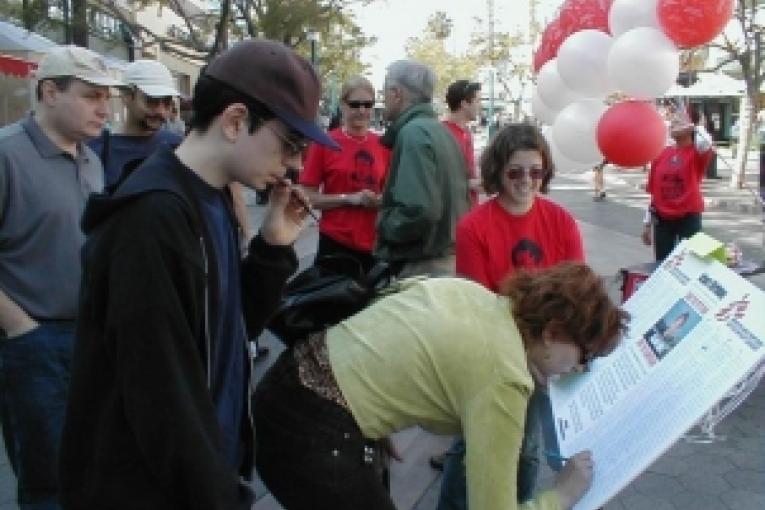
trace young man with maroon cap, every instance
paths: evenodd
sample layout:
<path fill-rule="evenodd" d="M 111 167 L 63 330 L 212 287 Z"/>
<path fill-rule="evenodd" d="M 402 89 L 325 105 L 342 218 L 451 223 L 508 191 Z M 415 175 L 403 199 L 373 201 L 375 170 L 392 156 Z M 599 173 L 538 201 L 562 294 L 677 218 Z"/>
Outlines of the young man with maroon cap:
<path fill-rule="evenodd" d="M 90 199 L 82 222 L 88 238 L 85 248 L 81 305 L 60 467 L 63 505 L 67 509 L 172 509 L 229 510 L 250 508 L 254 497 L 247 482 L 253 471 L 253 439 L 249 399 L 250 384 L 246 340 L 259 332 L 277 304 L 285 281 L 298 265 L 292 245 L 301 230 L 306 211 L 298 194 L 284 178 L 288 167 L 300 167 L 302 151 L 309 139 L 332 147 L 333 143 L 315 124 L 320 94 L 319 80 L 310 64 L 281 43 L 250 39 L 217 56 L 202 73 L 193 93 L 194 114 L 189 135 L 176 150 L 160 149 L 142 163 L 112 195 Z M 242 261 L 226 186 L 234 181 L 259 190 L 274 184 L 269 207 L 259 234 L 249 244 L 247 256 Z"/>

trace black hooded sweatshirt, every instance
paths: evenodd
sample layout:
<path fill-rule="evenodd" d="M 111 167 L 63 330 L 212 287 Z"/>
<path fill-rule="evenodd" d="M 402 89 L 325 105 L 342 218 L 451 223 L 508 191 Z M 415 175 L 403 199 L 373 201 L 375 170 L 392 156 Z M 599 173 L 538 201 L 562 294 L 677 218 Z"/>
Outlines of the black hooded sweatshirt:
<path fill-rule="evenodd" d="M 220 430 L 209 388 L 210 326 L 218 311 L 209 305 L 216 302 L 216 263 L 210 238 L 194 195 L 189 192 L 189 179 L 198 178 L 166 147 L 148 158 L 112 195 L 94 195 L 87 204 L 82 223 L 88 239 L 83 249 L 83 279 L 67 411 L 60 453 L 61 502 L 66 510 L 106 509 L 113 510 L 227 510 L 250 509 L 254 495 L 239 479 L 251 475 L 253 462 L 251 425 L 248 412 L 245 442 L 247 455 L 239 473 L 234 472 L 221 454 Z M 284 284 L 298 266 L 293 248 L 269 246 L 259 235 L 253 239 L 241 266 L 243 311 L 249 337 L 259 334 L 278 304 Z"/>

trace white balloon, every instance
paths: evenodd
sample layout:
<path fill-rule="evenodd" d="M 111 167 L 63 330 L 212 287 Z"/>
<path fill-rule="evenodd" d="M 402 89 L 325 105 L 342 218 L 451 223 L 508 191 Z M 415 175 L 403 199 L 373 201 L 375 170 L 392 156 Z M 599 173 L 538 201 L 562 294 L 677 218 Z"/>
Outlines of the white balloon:
<path fill-rule="evenodd" d="M 609 11 L 609 29 L 614 38 L 634 28 L 641 27 L 649 27 L 660 29 L 657 11 L 658 0 L 614 0 Z"/>
<path fill-rule="evenodd" d="M 598 30 L 587 29 L 575 33 L 567 37 L 559 49 L 557 59 L 557 70 L 564 84 L 577 93 L 585 97 L 602 98 L 612 92 L 613 88 L 608 75 L 608 56 L 613 40 L 608 34 Z"/>
<path fill-rule="evenodd" d="M 552 125 L 558 112 L 551 109 L 542 101 L 536 89 L 534 89 L 532 96 L 532 110 L 535 118 L 543 124 Z"/>
<path fill-rule="evenodd" d="M 563 173 L 572 172 L 591 169 L 591 166 L 568 159 L 562 154 L 556 145 L 552 137 L 552 128 L 549 126 L 544 126 L 541 130 L 544 137 L 548 144 L 555 171 Z"/>
<path fill-rule="evenodd" d="M 679 51 L 672 42 L 662 31 L 649 27 L 638 27 L 621 35 L 614 40 L 608 58 L 608 72 L 610 78 L 619 90 L 634 98 L 647 100 L 662 96 L 676 81 L 680 66 Z"/>
<path fill-rule="evenodd" d="M 562 110 L 556 118 L 552 131 L 552 138 L 556 147 L 563 156 L 573 161 L 592 166 L 602 161 L 603 156 L 597 144 L 596 133 L 597 127 L 601 117 L 606 110 L 606 106 L 602 101 L 593 99 L 584 99 L 571 104 Z"/>
<path fill-rule="evenodd" d="M 538 74 L 537 81 L 537 90 L 540 98 L 548 107 L 554 111 L 559 111 L 576 100 L 581 99 L 581 97 L 566 86 L 561 79 L 557 69 L 557 59 L 552 59 L 543 65 Z"/>

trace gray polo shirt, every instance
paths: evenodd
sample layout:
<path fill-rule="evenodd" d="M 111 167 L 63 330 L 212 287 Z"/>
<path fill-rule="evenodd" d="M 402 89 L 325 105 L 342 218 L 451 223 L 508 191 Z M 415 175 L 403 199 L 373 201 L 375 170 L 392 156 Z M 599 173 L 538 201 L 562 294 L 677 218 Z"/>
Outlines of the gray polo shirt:
<path fill-rule="evenodd" d="M 43 132 L 33 117 L 28 117 L 0 130 L 0 288 L 23 309 L 35 319 L 76 319 L 81 272 L 80 250 L 84 242 L 84 235 L 80 227 L 80 220 L 88 194 L 103 190 L 103 170 L 98 158 L 85 144 L 80 144 L 76 158 L 57 147 Z"/>

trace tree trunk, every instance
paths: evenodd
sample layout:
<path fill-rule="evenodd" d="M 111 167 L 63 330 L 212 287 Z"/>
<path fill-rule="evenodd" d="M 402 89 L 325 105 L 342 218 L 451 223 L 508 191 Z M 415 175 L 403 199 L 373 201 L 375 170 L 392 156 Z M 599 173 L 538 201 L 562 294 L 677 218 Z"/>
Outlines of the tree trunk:
<path fill-rule="evenodd" d="M 216 33 L 214 42 L 208 57 L 210 59 L 222 52 L 228 47 L 228 37 L 229 21 L 231 14 L 231 0 L 223 0 L 221 4 L 220 17 L 216 29 Z"/>
<path fill-rule="evenodd" d="M 89 43 L 88 38 L 87 7 L 87 0 L 72 0 L 71 4 L 72 24 L 72 43 L 79 46 L 88 47 Z"/>
<path fill-rule="evenodd" d="M 735 188 L 743 188 L 746 181 L 746 169 L 756 118 L 753 98 L 748 93 L 742 97 L 740 104 L 739 125 L 738 148 L 737 155 L 734 168 L 731 174 L 730 187 Z"/>

